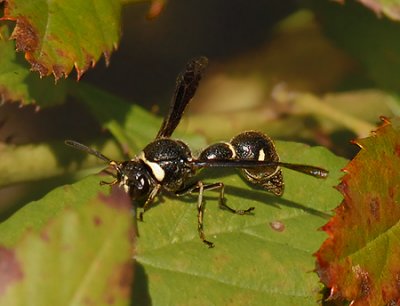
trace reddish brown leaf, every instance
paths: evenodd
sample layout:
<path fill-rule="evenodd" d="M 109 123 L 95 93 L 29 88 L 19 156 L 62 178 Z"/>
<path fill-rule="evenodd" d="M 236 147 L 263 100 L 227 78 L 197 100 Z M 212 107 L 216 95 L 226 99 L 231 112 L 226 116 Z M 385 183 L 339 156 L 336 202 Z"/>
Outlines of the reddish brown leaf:
<path fill-rule="evenodd" d="M 16 40 L 16 47 L 17 51 L 21 51 L 29 53 L 34 52 L 38 45 L 39 41 L 38 32 L 33 27 L 28 20 L 24 17 L 19 17 L 21 18 L 16 19 L 17 22 L 11 38 Z"/>
<path fill-rule="evenodd" d="M 373 306 L 388 305 L 397 305 L 400 301 L 400 226 L 399 222 L 400 216 L 400 119 L 395 119 L 391 122 L 385 119 L 383 125 L 370 137 L 356 142 L 362 149 L 344 170 L 346 174 L 338 188 L 344 196 L 343 203 L 335 210 L 336 214 L 323 228 L 329 236 L 317 253 L 317 271 L 323 283 L 331 289 L 331 298 L 352 301 L 352 305 L 369 305 Z"/>

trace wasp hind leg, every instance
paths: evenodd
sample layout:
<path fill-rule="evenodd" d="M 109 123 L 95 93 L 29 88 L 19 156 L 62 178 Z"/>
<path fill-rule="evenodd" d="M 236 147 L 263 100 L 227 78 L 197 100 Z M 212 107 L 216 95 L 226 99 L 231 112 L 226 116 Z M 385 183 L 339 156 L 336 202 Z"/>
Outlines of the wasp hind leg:
<path fill-rule="evenodd" d="M 203 218 L 205 206 L 205 202 L 203 200 L 203 194 L 204 190 L 208 190 L 210 185 L 204 185 L 202 181 L 199 181 L 195 183 L 186 187 L 185 188 L 180 190 L 175 193 L 177 196 L 182 196 L 187 194 L 196 192 L 198 195 L 197 211 L 198 211 L 197 217 L 198 221 L 198 231 L 200 239 L 210 248 L 214 248 L 214 243 L 210 241 L 206 240 L 204 232 L 203 223 Z M 210 188 L 213 189 L 215 188 Z"/>
<path fill-rule="evenodd" d="M 221 182 L 217 182 L 219 183 L 214 183 L 207 186 L 211 186 L 210 190 L 213 189 L 218 189 L 220 190 L 219 201 L 219 205 L 220 209 L 224 209 L 229 211 L 235 214 L 243 215 L 249 213 L 255 209 L 255 207 L 250 207 L 244 210 L 240 210 L 232 208 L 225 203 L 224 191 L 225 187 L 223 183 Z"/>
<path fill-rule="evenodd" d="M 224 193 L 224 183 L 220 182 L 209 184 L 205 184 L 201 181 L 200 181 L 188 186 L 176 192 L 176 196 L 182 196 L 191 193 L 198 193 L 198 201 L 197 205 L 198 215 L 198 232 L 201 240 L 210 248 L 214 247 L 214 243 L 210 242 L 211 241 L 206 240 L 204 232 L 203 223 L 205 204 L 203 200 L 203 194 L 205 190 L 210 190 L 219 189 L 219 207 L 222 209 L 226 209 L 231 212 L 236 214 L 243 215 L 248 213 L 255 209 L 251 207 L 245 210 L 237 210 L 232 208 L 225 204 Z"/>

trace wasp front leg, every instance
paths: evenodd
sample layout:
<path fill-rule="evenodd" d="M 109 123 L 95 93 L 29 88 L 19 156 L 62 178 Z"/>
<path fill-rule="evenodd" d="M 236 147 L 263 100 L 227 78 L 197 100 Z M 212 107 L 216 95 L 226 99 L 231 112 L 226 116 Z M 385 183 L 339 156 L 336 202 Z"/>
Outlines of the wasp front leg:
<path fill-rule="evenodd" d="M 104 185 L 108 185 L 110 186 L 114 185 L 119 182 L 118 179 L 114 179 L 113 181 L 109 182 L 104 181 L 100 181 L 100 185 L 102 186 Z"/>
<path fill-rule="evenodd" d="M 143 221 L 143 216 L 145 212 L 149 209 L 159 191 L 160 191 L 161 185 L 156 185 L 151 192 L 149 196 L 145 202 L 143 206 L 143 208 L 139 215 L 139 220 L 142 221 Z"/>

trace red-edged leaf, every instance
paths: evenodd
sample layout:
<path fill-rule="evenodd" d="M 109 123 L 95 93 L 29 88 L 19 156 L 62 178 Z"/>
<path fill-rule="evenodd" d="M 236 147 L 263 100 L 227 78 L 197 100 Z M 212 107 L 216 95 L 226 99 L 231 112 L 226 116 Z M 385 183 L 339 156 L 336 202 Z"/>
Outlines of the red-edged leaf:
<path fill-rule="evenodd" d="M 0 25 L 0 59 L 1 63 L 0 68 L 0 102 L 18 102 L 22 105 L 35 104 L 37 109 L 63 103 L 66 97 L 67 89 L 67 82 L 57 82 L 57 84 L 50 78 L 44 79 L 40 79 L 37 74 L 30 73 L 28 65 L 21 55 L 15 52 L 15 43 L 9 39 L 9 30 L 7 25 Z"/>
<path fill-rule="evenodd" d="M 16 40 L 17 50 L 25 52 L 25 57 L 31 64 L 32 70 L 37 71 L 43 76 L 54 74 L 56 79 L 68 75 L 75 65 L 79 78 L 91 65 L 92 67 L 103 53 L 108 61 L 110 54 L 117 45 L 120 33 L 120 0 L 100 0 L 92 1 L 70 0 L 58 0 L 54 1 L 42 0 L 29 1 L 21 0 L 5 0 L 5 6 L 3 20 L 16 21 L 16 26 L 11 37 Z"/>
<path fill-rule="evenodd" d="M 342 203 L 336 210 L 336 215 L 322 228 L 330 235 L 317 253 L 317 270 L 324 284 L 331 289 L 331 299 L 337 299 L 341 298 L 352 301 L 352 305 L 368 305 L 372 306 L 389 305 L 400 305 L 400 245 L 399 241 L 400 233 L 400 177 L 399 173 L 400 165 L 400 119 L 394 119 L 391 123 L 385 119 L 383 124 L 371 137 L 356 141 L 362 149 L 344 170 L 346 174 L 338 188 L 342 192 L 344 199 Z"/>

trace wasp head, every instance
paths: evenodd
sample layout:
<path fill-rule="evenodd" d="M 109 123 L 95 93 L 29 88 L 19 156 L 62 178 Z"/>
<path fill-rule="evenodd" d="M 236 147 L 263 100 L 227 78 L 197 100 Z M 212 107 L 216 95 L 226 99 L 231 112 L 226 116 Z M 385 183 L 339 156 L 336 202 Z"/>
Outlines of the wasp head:
<path fill-rule="evenodd" d="M 142 161 L 138 160 L 132 160 L 119 163 L 114 161 L 110 161 L 110 165 L 116 170 L 116 183 L 128 193 L 133 200 L 139 199 L 147 197 L 152 189 L 153 184 L 153 180 L 148 170 Z"/>
<path fill-rule="evenodd" d="M 100 159 L 106 162 L 116 171 L 115 176 L 115 180 L 111 182 L 99 182 L 103 185 L 112 185 L 117 184 L 127 192 L 133 200 L 144 198 L 149 195 L 151 190 L 154 186 L 154 182 L 149 171 L 141 160 L 135 160 L 120 162 L 113 161 L 99 152 L 82 144 L 72 140 L 66 140 L 65 143 L 74 148 L 85 152 L 95 156 Z"/>

